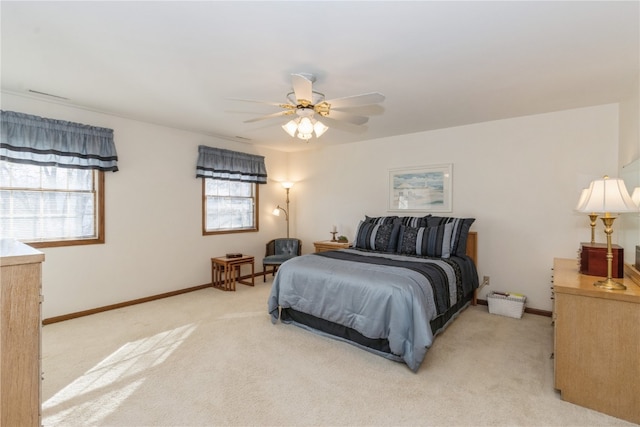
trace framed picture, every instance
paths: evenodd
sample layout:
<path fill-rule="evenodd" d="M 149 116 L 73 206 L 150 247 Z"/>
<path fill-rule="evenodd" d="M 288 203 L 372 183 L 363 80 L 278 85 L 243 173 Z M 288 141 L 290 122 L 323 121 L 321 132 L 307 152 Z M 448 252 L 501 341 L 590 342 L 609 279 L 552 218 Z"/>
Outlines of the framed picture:
<path fill-rule="evenodd" d="M 452 212 L 452 164 L 427 166 L 411 168 L 389 169 L 389 211 L 418 212 Z"/>

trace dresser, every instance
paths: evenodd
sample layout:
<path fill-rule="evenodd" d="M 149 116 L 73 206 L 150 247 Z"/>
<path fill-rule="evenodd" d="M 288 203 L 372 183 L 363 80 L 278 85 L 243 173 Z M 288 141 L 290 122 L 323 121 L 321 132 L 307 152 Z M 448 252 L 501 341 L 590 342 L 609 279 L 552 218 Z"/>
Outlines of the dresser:
<path fill-rule="evenodd" d="M 346 242 L 332 241 L 318 241 L 314 242 L 315 252 L 319 252 L 335 250 L 349 248 L 350 243 Z"/>
<path fill-rule="evenodd" d="M 563 400 L 636 423 L 640 423 L 640 286 L 628 276 L 616 280 L 627 285 L 627 291 L 611 291 L 596 287 L 592 284 L 603 277 L 582 275 L 578 272 L 579 266 L 575 259 L 555 259 L 553 275 L 554 303 L 554 332 L 555 388 L 560 391 Z"/>
<path fill-rule="evenodd" d="M 41 426 L 41 421 L 41 292 L 41 264 L 44 260 L 44 254 L 22 243 L 8 239 L 0 239 L 0 330 L 1 334 L 0 345 L 0 426 Z"/>

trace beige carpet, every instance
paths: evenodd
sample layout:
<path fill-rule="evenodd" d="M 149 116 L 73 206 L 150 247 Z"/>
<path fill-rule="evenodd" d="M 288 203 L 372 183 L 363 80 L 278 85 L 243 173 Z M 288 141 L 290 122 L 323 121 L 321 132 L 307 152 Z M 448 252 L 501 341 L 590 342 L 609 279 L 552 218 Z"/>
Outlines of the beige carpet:
<path fill-rule="evenodd" d="M 344 343 L 322 337 L 291 325 L 272 325 L 265 308 L 271 282 L 256 281 L 256 288 L 239 285 L 237 293 L 207 289 L 43 327 L 43 426 L 161 426 L 275 425 L 348 426 L 374 425 L 493 426 L 629 426 L 633 424 L 562 401 L 553 388 L 552 331 L 549 318 L 526 314 L 520 320 L 488 314 L 486 306 L 470 307 L 437 338 L 417 374 L 401 363 L 393 362 Z"/>

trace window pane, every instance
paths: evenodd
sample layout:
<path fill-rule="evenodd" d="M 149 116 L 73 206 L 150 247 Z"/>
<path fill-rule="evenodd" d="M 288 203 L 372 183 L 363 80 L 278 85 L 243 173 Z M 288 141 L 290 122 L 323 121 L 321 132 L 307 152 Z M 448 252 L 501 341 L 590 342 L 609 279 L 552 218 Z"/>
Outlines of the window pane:
<path fill-rule="evenodd" d="M 252 199 L 229 198 L 213 197 L 207 199 L 207 229 L 222 229 L 245 228 L 253 227 L 253 203 Z"/>
<path fill-rule="evenodd" d="M 3 171 L 3 175 L 7 175 L 7 179 L 2 181 L 2 186 L 5 187 L 36 188 L 41 188 L 40 181 L 41 167 L 30 165 L 10 163 L 3 161 L 0 165 Z"/>
<path fill-rule="evenodd" d="M 207 178 L 205 181 L 205 231 L 211 232 L 222 231 L 245 230 L 257 230 L 256 209 L 256 202 L 255 191 L 257 191 L 256 184 L 249 183 L 218 180 Z"/>
<path fill-rule="evenodd" d="M 248 183 L 240 182 L 231 182 L 231 191 L 230 191 L 233 196 L 248 197 L 252 197 L 252 184 Z"/>
<path fill-rule="evenodd" d="M 68 240 L 99 239 L 97 222 L 98 202 L 95 179 L 99 173 L 89 170 L 70 169 L 51 166 L 38 166 L 1 162 L 0 173 L 2 179 L 0 193 L 0 235 L 30 242 L 51 242 Z"/>

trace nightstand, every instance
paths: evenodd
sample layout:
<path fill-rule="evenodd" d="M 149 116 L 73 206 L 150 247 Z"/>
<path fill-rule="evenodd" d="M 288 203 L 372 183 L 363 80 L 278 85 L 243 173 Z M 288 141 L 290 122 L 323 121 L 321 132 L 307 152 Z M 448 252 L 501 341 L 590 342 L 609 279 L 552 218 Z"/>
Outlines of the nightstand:
<path fill-rule="evenodd" d="M 319 252 L 335 250 L 343 249 L 351 247 L 349 242 L 317 241 L 319 242 L 314 242 L 315 252 Z"/>

